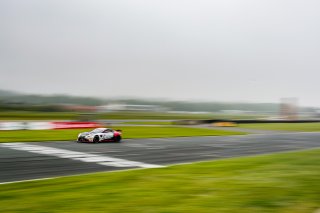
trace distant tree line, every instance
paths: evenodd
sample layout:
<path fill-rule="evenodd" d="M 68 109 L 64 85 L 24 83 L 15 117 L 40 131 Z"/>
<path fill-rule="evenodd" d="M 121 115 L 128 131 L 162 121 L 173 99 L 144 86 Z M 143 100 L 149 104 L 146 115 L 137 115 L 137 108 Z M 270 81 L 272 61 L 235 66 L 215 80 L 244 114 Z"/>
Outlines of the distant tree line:
<path fill-rule="evenodd" d="M 0 90 L 0 111 L 9 110 L 41 111 L 45 112 L 66 111 L 66 109 L 60 106 L 65 105 L 99 106 L 114 103 L 119 103 L 133 105 L 156 105 L 171 111 L 207 112 L 220 112 L 224 110 L 238 110 L 250 112 L 273 113 L 279 113 L 279 104 L 275 103 L 236 103 L 214 102 L 202 102 L 157 100 L 129 99 L 114 99 L 110 100 L 88 97 L 83 97 L 64 95 L 33 95 L 25 94 L 2 90 Z"/>

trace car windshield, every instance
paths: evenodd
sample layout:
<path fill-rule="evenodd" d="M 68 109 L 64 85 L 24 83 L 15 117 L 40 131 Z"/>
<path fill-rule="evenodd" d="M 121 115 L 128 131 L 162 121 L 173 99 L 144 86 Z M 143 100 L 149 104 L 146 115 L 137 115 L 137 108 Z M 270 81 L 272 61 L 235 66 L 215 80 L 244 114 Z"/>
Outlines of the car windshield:
<path fill-rule="evenodd" d="M 92 130 L 91 133 L 101 133 L 106 129 L 104 128 L 99 128 Z"/>

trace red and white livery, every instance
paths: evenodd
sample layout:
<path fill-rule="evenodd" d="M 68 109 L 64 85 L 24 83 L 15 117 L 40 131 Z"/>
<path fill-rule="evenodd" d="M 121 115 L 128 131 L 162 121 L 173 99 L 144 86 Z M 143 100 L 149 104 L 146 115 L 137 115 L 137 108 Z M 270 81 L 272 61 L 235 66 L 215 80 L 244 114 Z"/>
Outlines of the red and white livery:
<path fill-rule="evenodd" d="M 77 142 L 90 142 L 94 143 L 105 142 L 120 142 L 122 138 L 122 131 L 120 130 L 114 130 L 110 128 L 97 128 L 89 132 L 84 132 L 79 134 L 78 137 Z"/>

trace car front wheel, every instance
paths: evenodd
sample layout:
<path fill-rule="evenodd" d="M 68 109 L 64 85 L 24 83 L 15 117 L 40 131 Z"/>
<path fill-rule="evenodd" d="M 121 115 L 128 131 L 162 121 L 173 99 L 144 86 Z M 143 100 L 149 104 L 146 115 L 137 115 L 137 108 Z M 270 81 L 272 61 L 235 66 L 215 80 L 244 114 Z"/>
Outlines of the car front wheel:
<path fill-rule="evenodd" d="M 94 144 L 95 143 L 99 143 L 100 139 L 99 140 L 99 136 L 95 136 L 93 139 Z"/>

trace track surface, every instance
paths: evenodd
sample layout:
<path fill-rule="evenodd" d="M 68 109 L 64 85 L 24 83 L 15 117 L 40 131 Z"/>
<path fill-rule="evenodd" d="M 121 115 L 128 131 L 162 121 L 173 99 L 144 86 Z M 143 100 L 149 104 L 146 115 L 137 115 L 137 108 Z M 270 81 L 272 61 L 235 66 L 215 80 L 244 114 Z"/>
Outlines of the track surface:
<path fill-rule="evenodd" d="M 71 142 L 40 142 L 22 143 L 20 147 L 31 145 L 43 149 L 47 148 L 52 151 L 52 148 L 73 153 L 81 153 L 87 155 L 97 156 L 100 160 L 88 162 L 82 158 L 65 158 L 48 154 L 43 154 L 22 150 L 17 150 L 9 146 L 15 143 L 0 143 L 0 183 L 25 180 L 71 175 L 102 171 L 109 171 L 132 168 L 140 168 L 133 165 L 127 167 L 123 166 L 114 166 L 104 162 L 99 158 L 123 159 L 128 161 L 139 162 L 149 165 L 167 165 L 205 160 L 244 156 L 276 152 L 320 147 L 320 133 L 283 133 L 275 134 L 218 137 L 191 137 L 152 139 L 127 139 L 120 143 L 82 144 Z"/>

